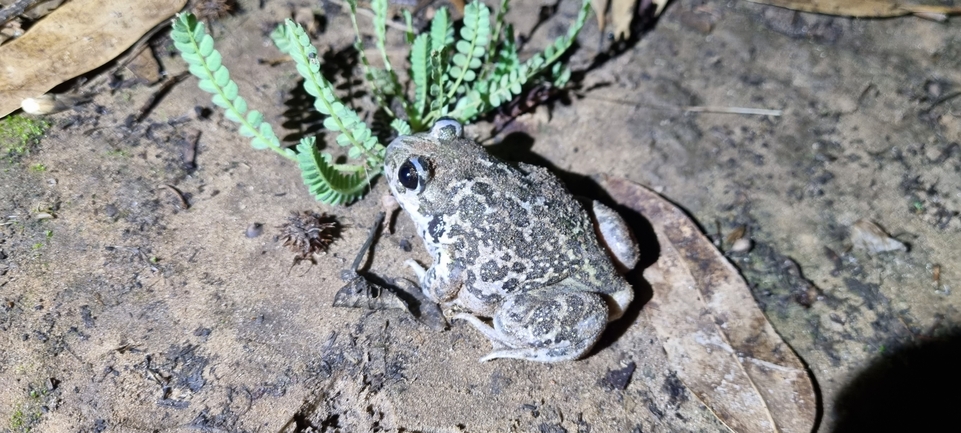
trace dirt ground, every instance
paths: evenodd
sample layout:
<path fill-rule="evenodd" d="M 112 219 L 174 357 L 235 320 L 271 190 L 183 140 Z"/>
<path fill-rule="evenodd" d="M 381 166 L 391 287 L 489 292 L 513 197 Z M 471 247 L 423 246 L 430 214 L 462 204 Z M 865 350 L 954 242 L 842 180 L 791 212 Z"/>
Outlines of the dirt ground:
<path fill-rule="evenodd" d="M 83 90 L 97 93 L 92 103 L 49 117 L 54 125 L 33 153 L 0 169 L 0 432 L 322 432 L 326 431 L 483 432 L 630 432 L 727 431 L 678 379 L 642 313 L 584 360 L 551 365 L 511 360 L 477 363 L 490 347 L 487 340 L 463 322 L 437 332 L 401 311 L 334 308 L 331 303 L 388 190 L 379 179 L 367 198 L 348 207 L 329 207 L 312 200 L 292 163 L 270 152 L 253 150 L 219 111 L 196 115 L 195 108 L 213 106 L 192 77 L 174 87 L 142 123 L 130 120 L 155 89 L 93 75 Z M 754 245 L 750 252 L 729 252 L 771 323 L 809 367 L 820 394 L 819 431 L 916 430 L 952 415 L 952 401 L 936 396 L 961 384 L 956 362 L 961 351 L 954 327 L 961 319 L 961 175 L 961 38 L 956 17 L 942 24 L 917 18 L 866 20 L 810 15 L 749 2 L 672 1 L 662 17 L 615 54 L 585 73 L 568 98 L 517 119 L 500 151 L 572 174 L 608 173 L 650 186 L 685 209 L 717 241 L 744 225 Z M 296 125 L 285 112 L 297 81 L 293 66 L 257 63 L 277 56 L 266 34 L 294 8 L 315 2 L 242 2 L 243 12 L 213 25 L 217 45 L 246 99 L 275 125 Z M 293 210 L 334 213 L 346 228 L 319 262 L 291 267 L 294 254 L 281 246 L 278 228 Z M 378 239 L 367 269 L 384 278 L 411 277 L 404 259 L 430 260 L 408 217 L 399 215 L 394 232 Z M 852 247 L 851 226 L 861 218 L 873 221 L 910 247 L 905 251 L 871 254 Z M 335 5 L 324 6 L 326 29 L 315 42 L 324 51 L 350 48 L 349 20 Z M 579 3 L 565 0 L 556 15 L 537 28 L 528 47 L 537 48 L 567 29 Z M 599 33 L 592 18 L 582 34 L 573 64 L 585 68 L 597 54 Z M 781 109 L 781 117 L 684 111 L 691 106 Z M 516 2 L 511 19 L 527 34 L 537 17 L 537 2 Z M 194 167 L 184 163 L 190 135 L 200 132 Z M 159 59 L 171 74 L 185 69 L 180 59 L 159 52 Z M 493 127 L 483 122 L 468 131 L 485 139 Z M 391 32 L 399 56 L 402 34 Z M 187 209 L 167 184 L 184 193 Z"/>

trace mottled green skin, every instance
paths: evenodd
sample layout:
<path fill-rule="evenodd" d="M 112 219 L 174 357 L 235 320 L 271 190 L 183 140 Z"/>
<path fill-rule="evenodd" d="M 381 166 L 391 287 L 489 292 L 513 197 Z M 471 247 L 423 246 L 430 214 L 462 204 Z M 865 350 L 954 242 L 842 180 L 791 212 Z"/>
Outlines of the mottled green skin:
<path fill-rule="evenodd" d="M 485 358 L 512 357 L 548 362 L 575 359 L 588 352 L 608 322 L 621 316 L 633 297 L 632 287 L 619 275 L 603 247 L 598 243 L 590 216 L 553 174 L 541 167 L 521 164 L 519 168 L 494 158 L 473 141 L 463 138 L 459 123 L 441 120 L 430 132 L 397 138 L 387 149 L 385 171 L 392 193 L 415 222 L 434 263 L 427 271 L 419 270 L 421 288 L 432 300 L 464 312 L 455 316 L 470 322 L 493 341 L 494 351 Z M 405 187 L 398 172 L 410 158 L 417 158 L 423 180 L 417 189 Z M 493 328 L 476 317 L 492 317 Z"/>

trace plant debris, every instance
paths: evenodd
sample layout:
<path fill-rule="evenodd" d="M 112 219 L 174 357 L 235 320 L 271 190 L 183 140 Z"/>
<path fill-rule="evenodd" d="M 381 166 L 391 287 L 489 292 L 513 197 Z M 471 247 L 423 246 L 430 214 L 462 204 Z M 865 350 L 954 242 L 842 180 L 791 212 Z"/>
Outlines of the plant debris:
<path fill-rule="evenodd" d="M 74 0 L 65 3 L 31 27 L 25 34 L 0 47 L 0 56 L 3 60 L 4 68 L 0 68 L 0 117 L 19 108 L 22 99 L 38 97 L 64 81 L 96 68 L 115 58 L 133 45 L 153 28 L 181 9 L 186 0 L 165 1 L 153 0 L 138 2 L 121 2 L 106 0 Z"/>
<path fill-rule="evenodd" d="M 221 19 L 230 15 L 237 10 L 236 0 L 200 0 L 194 2 L 191 6 L 191 10 L 200 20 L 209 21 Z"/>
<path fill-rule="evenodd" d="M 862 219 L 854 223 L 851 228 L 851 241 L 854 248 L 864 250 L 872 254 L 895 251 L 907 251 L 907 246 L 901 242 L 887 234 L 882 228 L 870 220 Z"/>
<path fill-rule="evenodd" d="M 296 254 L 294 258 L 294 264 L 307 260 L 316 265 L 314 255 L 320 253 L 326 253 L 330 244 L 340 235 L 341 226 L 337 221 L 335 216 L 311 211 L 304 211 L 300 212 L 294 212 L 287 218 L 287 222 L 280 226 L 283 244 Z"/>
<path fill-rule="evenodd" d="M 410 314 L 421 323 L 436 331 L 444 330 L 448 324 L 438 305 L 425 297 L 416 284 L 404 278 L 397 278 L 391 284 L 372 274 L 361 271 L 363 261 L 381 230 L 387 212 L 380 212 L 369 232 L 368 237 L 349 268 L 343 272 L 343 278 L 348 281 L 335 295 L 332 306 L 346 308 L 363 308 L 371 310 L 384 310 L 391 309 L 402 310 Z"/>
<path fill-rule="evenodd" d="M 752 2 L 770 5 L 799 11 L 825 14 L 855 17 L 893 17 L 914 14 L 920 17 L 942 21 L 946 19 L 946 15 L 952 15 L 961 13 L 961 7 L 951 6 L 908 4 L 898 0 L 819 0 L 815 1 L 809 0 L 748 0 Z"/>
<path fill-rule="evenodd" d="M 731 430 L 742 432 L 810 432 L 817 418 L 817 398 L 808 372 L 800 360 L 775 331 L 753 299 L 750 289 L 740 275 L 683 211 L 650 190 L 623 179 L 610 177 L 598 179 L 602 186 L 615 201 L 643 215 L 650 222 L 660 248 L 658 260 L 642 273 L 653 289 L 653 297 L 641 312 L 647 314 L 681 382 Z"/>

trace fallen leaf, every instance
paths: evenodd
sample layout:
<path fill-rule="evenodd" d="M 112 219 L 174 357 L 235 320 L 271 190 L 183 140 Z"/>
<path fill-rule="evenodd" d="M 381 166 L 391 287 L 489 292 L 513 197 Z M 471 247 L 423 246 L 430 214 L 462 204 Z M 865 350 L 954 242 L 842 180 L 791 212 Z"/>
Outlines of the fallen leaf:
<path fill-rule="evenodd" d="M 800 11 L 854 17 L 891 17 L 911 14 L 928 15 L 949 15 L 961 13 L 961 7 L 953 6 L 932 6 L 912 4 L 895 0 L 748 0 L 757 3 L 771 5 Z"/>
<path fill-rule="evenodd" d="M 811 432 L 816 418 L 816 396 L 807 370 L 792 350 L 778 335 L 759 309 L 746 284 L 735 269 L 681 210 L 649 189 L 619 178 L 608 177 L 598 180 L 616 202 L 638 212 L 648 219 L 656 233 L 660 254 L 655 264 L 644 271 L 644 277 L 651 284 L 654 294 L 652 299 L 642 310 L 650 319 L 678 376 L 685 386 L 727 426 L 736 432 Z"/>
<path fill-rule="evenodd" d="M 372 310 L 387 310 L 392 309 L 410 312 L 407 304 L 402 300 L 393 292 L 375 283 L 370 282 L 364 275 L 356 275 L 336 293 L 333 301 L 332 306 L 346 308 L 362 308 Z"/>
<path fill-rule="evenodd" d="M 0 69 L 0 118 L 17 109 L 23 99 L 40 96 L 57 85 L 69 79 L 94 69 L 113 59 L 139 40 L 142 36 L 182 8 L 187 0 L 145 0 L 134 2 L 107 0 L 74 0 L 65 3 L 33 26 L 26 34 L 0 47 L 0 58 L 2 62 Z"/>

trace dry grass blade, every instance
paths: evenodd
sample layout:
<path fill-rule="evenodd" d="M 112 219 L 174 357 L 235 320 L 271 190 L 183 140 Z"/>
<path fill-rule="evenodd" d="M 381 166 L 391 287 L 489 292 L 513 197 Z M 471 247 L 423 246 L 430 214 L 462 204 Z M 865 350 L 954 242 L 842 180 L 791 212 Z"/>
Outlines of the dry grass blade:
<path fill-rule="evenodd" d="M 0 69 L 0 118 L 17 109 L 23 99 L 40 96 L 62 82 L 96 68 L 113 59 L 139 40 L 143 35 L 182 8 L 187 0 L 147 0 L 135 2 L 121 2 L 106 0 L 76 0 L 67 2 L 33 26 L 26 34 L 0 47 L 0 54 L 4 67 Z"/>
<path fill-rule="evenodd" d="M 752 2 L 776 6 L 800 11 L 854 17 L 890 17 L 914 14 L 929 16 L 934 15 L 949 15 L 961 13 L 961 7 L 955 6 L 932 6 L 912 4 L 895 0 L 748 0 Z"/>
<path fill-rule="evenodd" d="M 756 304 L 745 282 L 731 265 L 682 211 L 650 190 L 619 178 L 601 179 L 602 186 L 617 202 L 644 215 L 654 228 L 660 248 L 660 255 L 656 263 L 645 270 L 644 275 L 653 288 L 654 297 L 643 309 L 650 318 L 679 377 L 687 388 L 731 429 L 740 432 L 810 432 L 815 422 L 817 401 L 812 383 L 801 361 L 775 331 Z"/>

